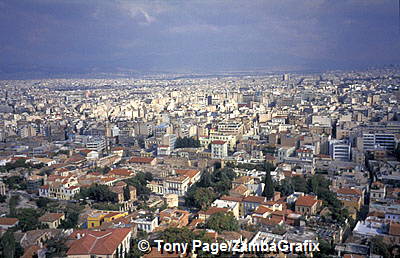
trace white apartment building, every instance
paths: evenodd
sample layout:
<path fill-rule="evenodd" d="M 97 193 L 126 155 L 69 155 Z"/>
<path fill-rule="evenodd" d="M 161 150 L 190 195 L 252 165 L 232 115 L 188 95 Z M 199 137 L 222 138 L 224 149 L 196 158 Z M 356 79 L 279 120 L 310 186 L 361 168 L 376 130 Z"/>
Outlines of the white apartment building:
<path fill-rule="evenodd" d="M 373 150 L 379 147 L 388 150 L 392 151 L 395 149 L 396 143 L 394 134 L 380 133 L 364 133 L 362 136 L 363 149 L 364 151 L 368 151 Z"/>
<path fill-rule="evenodd" d="M 211 148 L 212 158 L 217 159 L 222 159 L 228 157 L 228 146 L 227 142 L 223 141 L 213 141 L 211 144 Z"/>
<path fill-rule="evenodd" d="M 348 141 L 344 140 L 331 140 L 330 143 L 330 153 L 331 157 L 335 160 L 350 161 L 351 149 L 351 145 Z"/>

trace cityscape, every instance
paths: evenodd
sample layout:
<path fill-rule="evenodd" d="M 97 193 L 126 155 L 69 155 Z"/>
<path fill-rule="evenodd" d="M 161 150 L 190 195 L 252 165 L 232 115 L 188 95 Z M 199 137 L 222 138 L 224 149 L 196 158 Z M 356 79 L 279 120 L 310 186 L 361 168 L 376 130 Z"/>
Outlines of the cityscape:
<path fill-rule="evenodd" d="M 195 58 L 187 62 L 188 72 L 171 61 L 170 66 L 107 68 L 90 67 L 85 58 L 94 59 L 89 51 L 75 56 L 86 68 L 62 66 L 38 61 L 38 66 L 32 66 L 23 55 L 37 48 L 22 50 L 12 63 L 0 46 L 0 111 L 0 257 L 136 258 L 165 257 L 400 257 L 400 69 L 398 57 L 400 52 L 397 37 L 397 46 L 388 47 L 391 57 L 365 63 L 363 58 L 340 65 L 325 66 L 316 61 L 309 65 L 297 60 L 289 64 L 273 63 L 271 67 L 251 66 L 244 61 L 233 68 L 236 61 L 226 58 L 229 66 L 218 69 Z M 139 27 L 154 26 L 168 12 L 180 5 L 166 7 L 164 2 L 116 1 L 130 10 L 131 17 Z M 54 3 L 26 1 L 27 5 L 38 7 L 39 12 L 60 14 L 64 5 L 47 10 Z M 0 1 L 0 10 L 6 10 L 9 18 L 20 7 L 8 1 Z M 111 2 L 106 5 L 100 2 L 96 20 L 107 7 L 112 12 Z M 205 9 L 225 2 L 205 1 L 206 6 L 190 0 Z M 239 3 L 227 5 L 226 13 L 243 8 Z M 380 9 L 372 1 L 359 8 Z M 254 1 L 255 8 L 267 8 L 263 2 Z M 312 13 L 317 1 L 307 1 Z M 187 46 L 183 44 L 181 54 L 186 57 Z M 220 30 L 202 26 L 215 34 Z M 273 8 L 281 5 L 273 0 Z M 177 32 L 186 34 L 186 28 Z M 197 65 L 203 69 L 190 69 Z M 36 38 L 33 44 L 43 41 Z"/>

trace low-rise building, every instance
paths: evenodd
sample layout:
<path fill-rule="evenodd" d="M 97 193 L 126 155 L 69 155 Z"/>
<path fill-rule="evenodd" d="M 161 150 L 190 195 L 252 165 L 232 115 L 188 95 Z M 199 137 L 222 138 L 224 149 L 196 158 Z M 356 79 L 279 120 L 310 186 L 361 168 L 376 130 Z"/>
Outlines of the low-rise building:
<path fill-rule="evenodd" d="M 38 219 L 43 224 L 48 225 L 49 228 L 54 229 L 58 227 L 65 218 L 65 215 L 62 213 L 46 213 Z"/>
<path fill-rule="evenodd" d="M 147 213 L 145 212 L 141 212 L 143 213 L 139 213 L 138 217 L 132 221 L 137 225 L 137 229 L 140 231 L 144 231 L 149 233 L 154 231 L 159 225 L 158 220 L 159 222 L 158 217 L 157 217 L 152 214 Z"/>
<path fill-rule="evenodd" d="M 295 204 L 295 211 L 298 213 L 305 215 L 315 215 L 322 204 L 322 201 L 318 200 L 316 196 L 305 195 L 303 196 L 299 196 L 296 201 Z"/>
<path fill-rule="evenodd" d="M 227 142 L 223 141 L 213 141 L 211 144 L 211 152 L 212 158 L 217 159 L 223 159 L 227 157 L 228 157 L 228 146 Z"/>
<path fill-rule="evenodd" d="M 125 257 L 125 253 L 129 253 L 131 245 L 132 233 L 130 228 L 117 228 L 113 229 L 108 229 L 104 231 L 82 230 L 77 230 L 72 233 L 69 237 L 72 243 L 71 243 L 67 252 L 67 258 L 89 258 L 98 257 L 96 258 L 105 257 Z"/>
<path fill-rule="evenodd" d="M 17 218 L 9 218 L 1 217 L 0 220 L 0 229 L 4 230 L 8 230 L 10 228 L 14 227 L 18 225 L 19 221 Z"/>
<path fill-rule="evenodd" d="M 107 211 L 100 210 L 95 210 L 88 215 L 87 220 L 87 228 L 96 228 L 101 226 L 104 222 L 108 222 L 117 219 L 128 215 L 128 212 Z"/>

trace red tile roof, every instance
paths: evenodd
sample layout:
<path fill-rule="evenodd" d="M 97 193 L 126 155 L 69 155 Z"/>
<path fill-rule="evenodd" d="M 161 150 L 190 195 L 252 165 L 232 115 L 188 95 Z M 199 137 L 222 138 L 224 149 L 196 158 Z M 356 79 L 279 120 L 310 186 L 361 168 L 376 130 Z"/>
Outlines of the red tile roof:
<path fill-rule="evenodd" d="M 200 171 L 195 169 L 176 169 L 175 172 L 179 175 L 185 175 L 191 178 L 192 178 L 197 175 L 197 174 L 201 172 Z"/>
<path fill-rule="evenodd" d="M 16 218 L 0 218 L 0 225 L 6 225 L 10 226 L 15 224 L 20 221 Z"/>
<path fill-rule="evenodd" d="M 103 231 L 81 230 L 77 230 L 72 233 L 70 237 L 75 239 L 70 246 L 67 255 L 111 255 L 115 252 L 117 248 L 126 237 L 131 232 L 131 228 L 118 228 L 114 229 L 110 229 Z M 80 239 L 77 239 L 78 234 L 83 235 Z"/>
<path fill-rule="evenodd" d="M 264 206 L 261 205 L 259 206 L 255 209 L 253 213 L 262 215 L 266 213 L 271 213 L 272 211 L 272 210 Z"/>
<path fill-rule="evenodd" d="M 391 222 L 389 226 L 389 235 L 400 236 L 400 224 L 395 222 Z"/>
<path fill-rule="evenodd" d="M 226 143 L 225 141 L 217 140 L 213 141 L 212 140 L 212 144 L 222 145 Z"/>
<path fill-rule="evenodd" d="M 155 158 L 143 157 L 133 157 L 128 161 L 131 163 L 145 163 L 150 164 L 154 159 Z"/>
<path fill-rule="evenodd" d="M 126 169 L 113 169 L 107 173 L 111 175 L 126 176 L 131 176 L 135 173 L 133 171 Z"/>
<path fill-rule="evenodd" d="M 230 193 L 236 193 L 242 195 L 244 195 L 249 191 L 247 187 L 241 184 L 237 186 L 231 190 L 230 189 Z"/>
<path fill-rule="evenodd" d="M 283 220 L 284 219 L 276 217 L 272 217 L 270 218 L 261 218 L 258 220 L 256 221 L 258 221 L 262 224 L 272 226 L 280 224 Z"/>
<path fill-rule="evenodd" d="M 296 204 L 294 205 L 298 206 L 311 207 L 315 205 L 318 201 L 316 196 L 304 195 L 306 196 L 301 196 L 296 200 Z"/>
<path fill-rule="evenodd" d="M 205 211 L 200 211 L 199 214 L 212 215 L 219 212 L 228 212 L 228 208 L 227 208 L 211 207 Z"/>
<path fill-rule="evenodd" d="M 45 214 L 39 218 L 39 221 L 42 222 L 53 222 L 58 220 L 64 216 L 64 214 L 62 213 L 47 213 Z"/>
<path fill-rule="evenodd" d="M 86 154 L 86 155 L 92 151 L 93 150 L 87 149 L 83 149 L 78 152 L 82 153 Z"/>
<path fill-rule="evenodd" d="M 237 178 L 232 182 L 242 184 L 246 184 L 252 181 L 253 179 L 253 177 L 249 176 L 242 176 Z"/>
<path fill-rule="evenodd" d="M 373 212 L 369 212 L 367 216 L 372 216 L 380 218 L 385 218 L 385 214 L 384 212 L 376 211 L 371 211 Z"/>
<path fill-rule="evenodd" d="M 111 149 L 113 150 L 111 151 L 118 151 L 125 150 L 125 148 L 123 147 L 115 147 Z"/>
<path fill-rule="evenodd" d="M 243 197 L 237 197 L 224 195 L 225 196 L 223 196 L 219 199 L 223 200 L 232 201 L 238 202 L 242 202 L 243 201 Z"/>
<path fill-rule="evenodd" d="M 38 252 L 41 248 L 37 245 L 32 245 L 34 246 L 30 246 L 24 249 L 24 253 L 22 257 L 21 255 L 21 258 L 29 258 L 34 257 L 35 254 L 38 254 Z"/>
<path fill-rule="evenodd" d="M 262 203 L 265 202 L 266 198 L 261 196 L 247 196 L 243 198 L 243 201 L 246 202 L 258 203 Z"/>
<path fill-rule="evenodd" d="M 361 191 L 357 189 L 345 188 L 341 188 L 337 190 L 338 195 L 339 194 L 346 195 L 350 195 L 361 196 L 362 194 L 362 192 Z"/>

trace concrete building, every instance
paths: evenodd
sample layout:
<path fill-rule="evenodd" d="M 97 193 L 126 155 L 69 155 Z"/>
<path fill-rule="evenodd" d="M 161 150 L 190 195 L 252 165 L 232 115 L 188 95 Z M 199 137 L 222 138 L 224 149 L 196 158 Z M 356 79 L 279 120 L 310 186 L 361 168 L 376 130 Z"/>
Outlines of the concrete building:
<path fill-rule="evenodd" d="M 212 158 L 217 159 L 222 159 L 228 157 L 228 146 L 227 142 L 223 141 L 213 141 L 211 144 L 211 148 Z"/>
<path fill-rule="evenodd" d="M 351 145 L 348 141 L 344 140 L 331 140 L 330 143 L 330 154 L 332 158 L 332 159 L 337 160 L 346 161 L 350 161 L 351 153 Z"/>

